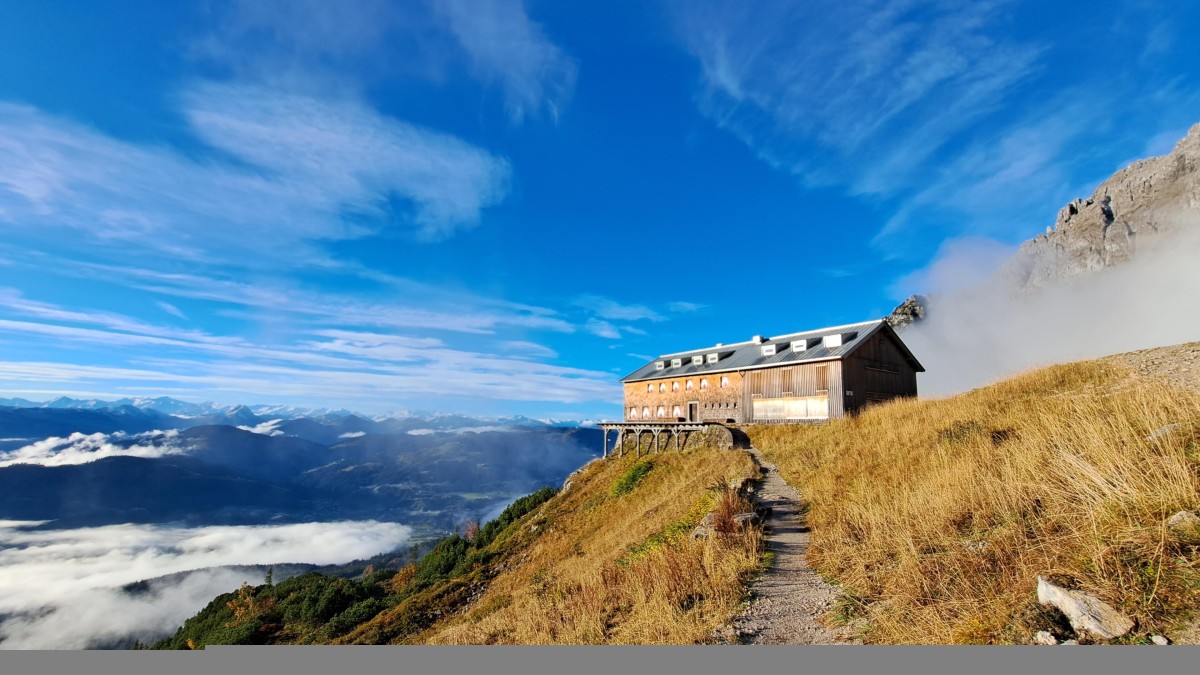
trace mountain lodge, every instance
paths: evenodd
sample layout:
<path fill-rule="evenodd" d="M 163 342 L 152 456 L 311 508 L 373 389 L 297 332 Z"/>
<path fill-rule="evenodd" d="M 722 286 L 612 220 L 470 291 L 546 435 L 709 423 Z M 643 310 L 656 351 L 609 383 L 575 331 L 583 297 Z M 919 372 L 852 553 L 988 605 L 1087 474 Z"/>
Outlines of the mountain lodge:
<path fill-rule="evenodd" d="M 755 336 L 749 341 L 663 355 L 623 378 L 625 423 L 725 423 L 729 424 L 818 422 L 855 413 L 873 403 L 917 394 L 916 373 L 925 371 L 886 320 L 878 320 L 788 334 L 770 338 Z"/>

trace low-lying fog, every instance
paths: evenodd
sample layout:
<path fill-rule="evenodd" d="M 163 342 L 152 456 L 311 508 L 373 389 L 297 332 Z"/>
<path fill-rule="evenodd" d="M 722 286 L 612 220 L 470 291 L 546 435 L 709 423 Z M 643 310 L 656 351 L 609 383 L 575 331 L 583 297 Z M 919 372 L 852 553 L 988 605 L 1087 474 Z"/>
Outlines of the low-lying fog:
<path fill-rule="evenodd" d="M 39 523 L 0 520 L 0 649 L 79 649 L 116 642 L 132 636 L 148 640 L 170 632 L 219 594 L 234 590 L 242 583 L 261 584 L 262 576 L 216 566 L 296 563 L 339 564 L 402 548 L 411 535 L 410 527 L 393 522 L 357 521 L 247 526 L 216 526 L 184 528 L 132 524 L 65 530 L 38 530 Z M 214 568 L 182 578 L 178 583 L 157 585 L 144 593 L 129 594 L 120 587 L 135 581 L 201 568 Z"/>

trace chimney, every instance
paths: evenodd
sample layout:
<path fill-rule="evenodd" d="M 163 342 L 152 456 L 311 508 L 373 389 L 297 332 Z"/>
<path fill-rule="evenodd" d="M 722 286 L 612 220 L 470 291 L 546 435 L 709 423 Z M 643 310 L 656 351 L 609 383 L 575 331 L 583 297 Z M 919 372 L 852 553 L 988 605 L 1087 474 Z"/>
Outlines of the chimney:
<path fill-rule="evenodd" d="M 751 340 L 754 344 L 759 345 L 763 343 L 765 339 L 762 335 L 754 335 Z"/>

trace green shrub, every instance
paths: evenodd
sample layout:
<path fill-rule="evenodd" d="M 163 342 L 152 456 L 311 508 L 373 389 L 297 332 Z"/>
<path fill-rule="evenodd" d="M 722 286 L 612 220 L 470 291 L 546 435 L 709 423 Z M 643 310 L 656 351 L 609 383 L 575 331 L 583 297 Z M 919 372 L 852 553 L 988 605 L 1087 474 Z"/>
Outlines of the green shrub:
<path fill-rule="evenodd" d="M 623 495 L 632 492 L 637 486 L 652 469 L 654 465 L 651 460 L 643 460 L 632 465 L 614 484 L 610 492 L 614 497 Z"/>

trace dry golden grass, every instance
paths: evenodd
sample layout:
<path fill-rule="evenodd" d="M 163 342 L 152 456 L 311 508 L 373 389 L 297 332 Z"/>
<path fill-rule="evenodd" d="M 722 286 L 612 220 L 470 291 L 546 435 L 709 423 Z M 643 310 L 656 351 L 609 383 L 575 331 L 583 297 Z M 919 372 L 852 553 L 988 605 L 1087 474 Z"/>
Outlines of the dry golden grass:
<path fill-rule="evenodd" d="M 666 452 L 641 459 L 631 456 L 591 464 L 567 492 L 548 502 L 541 514 L 522 524 L 526 532 L 536 524 L 536 537 L 490 583 L 485 594 L 463 614 L 434 627 L 417 640 L 441 644 L 643 644 L 681 644 L 706 642 L 714 629 L 728 621 L 743 598 L 745 582 L 760 566 L 761 531 L 754 529 L 693 542 L 689 534 L 706 512 L 728 497 L 711 487 L 742 477 L 757 476 L 753 461 L 746 452 L 691 449 L 684 453 Z M 654 465 L 628 493 L 612 489 L 637 463 L 648 461 Z M 723 509 L 749 509 L 749 504 L 728 502 Z"/>
<path fill-rule="evenodd" d="M 749 430 L 753 440 L 807 498 L 813 538 L 809 559 L 822 573 L 846 586 L 848 597 L 840 613 L 865 618 L 867 641 L 885 643 L 1023 643 L 1045 618 L 1035 603 L 1036 575 L 1053 575 L 1103 599 L 1139 621 L 1134 641 L 1152 631 L 1170 631 L 1200 603 L 1200 554 L 1172 542 L 1163 523 L 1172 512 L 1200 507 L 1200 394 L 1133 377 L 1113 363 L 1087 362 L 1043 369 L 945 400 L 905 400 L 878 406 L 857 417 L 818 427 L 759 427 Z M 1156 440 L 1147 436 L 1170 423 L 1184 425 Z"/>

